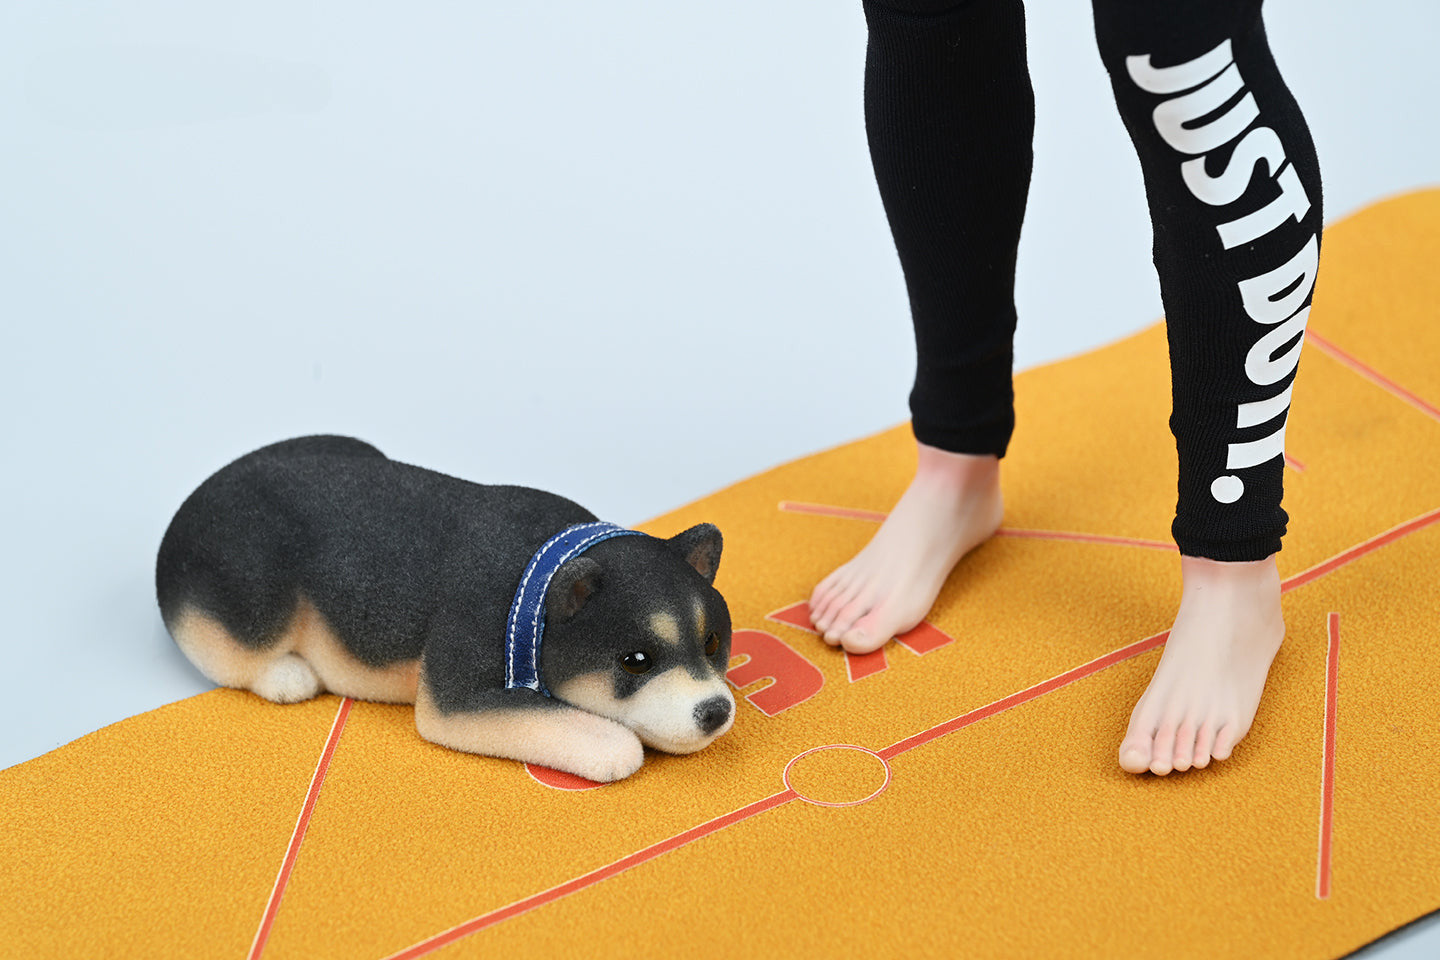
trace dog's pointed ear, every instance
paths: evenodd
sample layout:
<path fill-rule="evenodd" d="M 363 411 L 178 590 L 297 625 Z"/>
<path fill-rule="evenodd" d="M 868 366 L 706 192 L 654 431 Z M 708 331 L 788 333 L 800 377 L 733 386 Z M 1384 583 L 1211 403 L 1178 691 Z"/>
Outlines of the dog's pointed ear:
<path fill-rule="evenodd" d="M 721 533 L 717 527 L 709 523 L 700 523 L 671 538 L 666 542 L 674 549 L 703 577 L 709 582 L 713 584 L 719 565 L 723 544 Z"/>
<path fill-rule="evenodd" d="M 552 622 L 564 622 L 575 616 L 602 584 L 602 567 L 594 560 L 585 556 L 579 556 L 566 563 L 554 574 L 546 596 L 546 618 Z"/>

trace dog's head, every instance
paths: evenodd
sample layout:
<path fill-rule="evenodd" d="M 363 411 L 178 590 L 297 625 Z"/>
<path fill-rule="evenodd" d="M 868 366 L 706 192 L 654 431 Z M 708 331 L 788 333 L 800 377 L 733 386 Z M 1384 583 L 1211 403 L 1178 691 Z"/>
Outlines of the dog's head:
<path fill-rule="evenodd" d="M 614 720 L 633 730 L 645 744 L 675 754 L 700 750 L 732 727 L 736 705 L 725 679 L 731 647 L 731 624 L 727 604 L 713 585 L 722 549 L 721 532 L 711 524 L 699 524 L 667 540 L 644 536 L 617 537 L 600 543 L 557 570 L 546 596 L 544 640 L 541 647 L 541 672 L 554 696 L 576 707 Z"/>

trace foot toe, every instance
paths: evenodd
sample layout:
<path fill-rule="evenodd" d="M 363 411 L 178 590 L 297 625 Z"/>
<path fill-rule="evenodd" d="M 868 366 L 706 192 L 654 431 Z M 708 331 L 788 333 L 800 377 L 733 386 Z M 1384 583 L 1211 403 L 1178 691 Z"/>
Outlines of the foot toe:
<path fill-rule="evenodd" d="M 818 586 L 809 599 L 807 614 L 812 627 L 819 629 L 819 624 L 822 614 L 828 602 L 829 593 L 822 592 Z"/>
<path fill-rule="evenodd" d="M 835 628 L 839 625 L 841 618 L 849 607 L 855 602 L 857 597 L 861 592 L 862 583 L 851 583 L 843 586 L 837 591 L 821 615 L 816 625 L 820 632 L 827 635 L 827 639 L 831 639 L 830 634 L 836 631 L 835 640 L 843 629 L 837 632 Z M 844 627 L 849 628 L 847 622 Z"/>
<path fill-rule="evenodd" d="M 1239 738 L 1236 734 L 1234 726 L 1226 723 L 1216 734 L 1214 747 L 1212 751 L 1212 757 L 1216 760 L 1225 760 L 1230 757 L 1234 746 Z"/>
<path fill-rule="evenodd" d="M 812 623 L 823 632 L 823 626 L 836 608 L 850 585 L 850 576 L 847 564 L 834 571 L 819 584 L 812 593 L 810 604 L 810 615 Z"/>
<path fill-rule="evenodd" d="M 810 606 L 810 618 L 812 625 L 818 632 L 823 633 L 828 625 L 830 614 L 835 605 L 836 597 L 835 592 L 828 592 L 823 595 L 812 599 Z"/>
<path fill-rule="evenodd" d="M 1153 739 L 1149 768 L 1152 773 L 1162 776 L 1166 775 L 1172 771 L 1176 728 L 1173 722 L 1161 723 Z"/>
<path fill-rule="evenodd" d="M 1151 758 L 1151 738 L 1147 736 L 1132 736 L 1127 737 L 1120 747 L 1119 756 L 1119 763 L 1122 769 L 1130 773 L 1137 774 L 1144 773 L 1149 769 Z"/>
<path fill-rule="evenodd" d="M 854 626 L 858 620 L 870 611 L 872 604 L 868 596 L 860 595 L 848 602 L 837 612 L 825 633 L 827 641 L 839 643 L 842 639 Z"/>
<path fill-rule="evenodd" d="M 817 632 L 823 635 L 827 632 L 834 617 L 837 606 L 833 601 L 822 608 L 820 612 L 812 615 L 812 624 Z"/>
<path fill-rule="evenodd" d="M 808 601 L 809 611 L 812 618 L 822 610 L 833 592 L 833 583 L 839 571 L 832 573 L 817 584 L 813 589 Z"/>
<path fill-rule="evenodd" d="M 1195 739 L 1195 723 L 1188 720 L 1181 723 L 1176 734 L 1172 759 L 1172 768 L 1177 772 L 1183 772 L 1189 770 L 1193 763 Z"/>
<path fill-rule="evenodd" d="M 864 654 L 869 653 L 885 645 L 893 635 L 892 631 L 885 630 L 880 624 L 880 619 L 875 612 L 858 618 L 853 627 L 840 639 L 841 646 L 848 652 L 854 654 Z"/>
<path fill-rule="evenodd" d="M 1207 721 L 1203 723 L 1198 731 L 1192 761 L 1192 767 L 1199 769 L 1207 767 L 1212 757 L 1211 753 L 1215 740 L 1215 727 L 1212 721 Z"/>

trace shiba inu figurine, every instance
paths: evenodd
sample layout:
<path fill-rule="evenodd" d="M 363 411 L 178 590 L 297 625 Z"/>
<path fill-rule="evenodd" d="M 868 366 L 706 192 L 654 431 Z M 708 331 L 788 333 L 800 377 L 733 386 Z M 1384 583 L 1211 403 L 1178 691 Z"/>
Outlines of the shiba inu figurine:
<path fill-rule="evenodd" d="M 638 770 L 644 744 L 671 753 L 696 752 L 732 728 L 736 706 L 725 680 L 732 637 L 728 606 L 713 584 L 723 545 L 719 530 L 703 523 L 665 540 L 602 523 L 581 506 L 554 494 L 522 487 L 481 485 L 391 460 L 367 443 L 342 436 L 311 436 L 265 446 L 220 469 L 187 498 L 169 525 L 157 557 L 157 593 L 164 623 L 181 650 L 212 681 L 286 704 L 329 692 L 366 700 L 414 703 L 417 730 L 424 738 L 454 749 L 536 763 L 598 781 L 615 781 Z"/>

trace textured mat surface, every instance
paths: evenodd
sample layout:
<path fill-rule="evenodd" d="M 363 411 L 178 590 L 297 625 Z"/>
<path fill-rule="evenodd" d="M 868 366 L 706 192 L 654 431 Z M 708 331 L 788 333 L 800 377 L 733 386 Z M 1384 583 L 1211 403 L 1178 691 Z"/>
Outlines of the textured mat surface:
<path fill-rule="evenodd" d="M 1440 657 L 1440 323 L 1440 190 L 1388 200 L 1331 228 L 1288 433 L 1287 507 L 1293 519 L 1281 561 L 1289 632 L 1252 731 L 1229 762 L 1165 779 L 1124 775 L 1114 753 L 1178 601 L 1178 565 L 1167 535 L 1175 491 L 1165 340 L 1160 326 L 1098 352 L 1023 374 L 1017 382 L 1019 430 L 1005 473 L 1006 530 L 959 565 L 926 625 L 876 655 L 846 658 L 804 630 L 801 603 L 815 581 L 861 546 L 908 479 L 914 451 L 906 427 L 782 466 L 645 525 L 663 535 L 703 519 L 720 524 L 728 544 L 718 583 L 732 605 L 740 715 L 732 733 L 694 757 L 652 756 L 633 779 L 594 789 L 512 763 L 461 755 L 419 740 L 408 708 L 324 699 L 281 708 L 239 691 L 214 691 L 111 726 L 0 775 L 0 927 L 16 957 L 385 957 L 706 956 L 1338 956 L 1440 906 Z"/>

